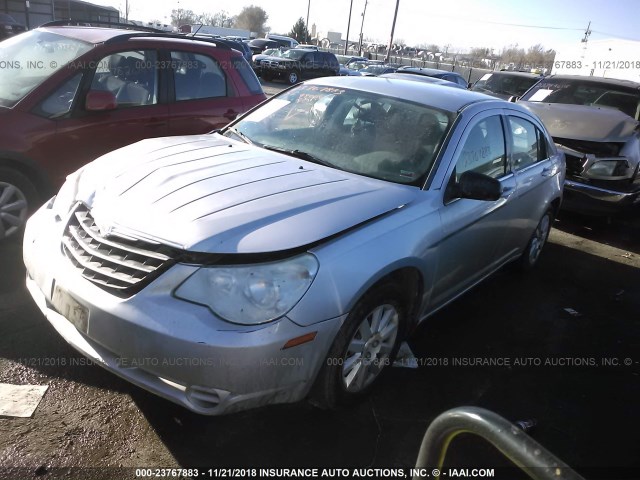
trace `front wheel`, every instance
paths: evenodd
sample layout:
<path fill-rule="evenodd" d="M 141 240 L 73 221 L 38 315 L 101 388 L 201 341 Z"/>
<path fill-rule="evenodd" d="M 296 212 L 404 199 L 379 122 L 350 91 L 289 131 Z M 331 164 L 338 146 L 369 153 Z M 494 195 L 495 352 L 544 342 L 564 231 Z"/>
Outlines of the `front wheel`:
<path fill-rule="evenodd" d="M 520 265 L 521 269 L 527 271 L 533 268 L 538 262 L 543 248 L 547 241 L 550 231 L 554 216 L 552 210 L 547 210 L 541 219 L 530 239 L 528 244 L 520 259 Z"/>
<path fill-rule="evenodd" d="M 300 74 L 297 70 L 293 70 L 288 73 L 287 79 L 289 84 L 293 85 L 299 82 L 300 80 Z"/>
<path fill-rule="evenodd" d="M 311 402 L 323 408 L 330 408 L 358 400 L 369 392 L 384 369 L 392 364 L 399 347 L 407 315 L 401 293 L 398 288 L 390 284 L 384 284 L 370 290 L 357 304 L 349 315 L 336 337 L 312 390 Z"/>
<path fill-rule="evenodd" d="M 25 224 L 29 213 L 37 206 L 37 193 L 33 185 L 26 176 L 21 173 L 11 169 L 5 168 L 0 168 L 0 243 L 10 238 L 18 238 Z"/>

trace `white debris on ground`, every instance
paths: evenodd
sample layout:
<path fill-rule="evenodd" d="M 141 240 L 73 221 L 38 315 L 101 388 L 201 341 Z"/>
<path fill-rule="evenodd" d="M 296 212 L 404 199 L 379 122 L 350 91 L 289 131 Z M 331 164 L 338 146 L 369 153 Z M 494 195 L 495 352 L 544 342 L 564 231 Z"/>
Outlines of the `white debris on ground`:
<path fill-rule="evenodd" d="M 407 343 L 403 342 L 400 347 L 397 354 L 396 359 L 392 366 L 395 367 L 414 368 L 418 368 L 418 363 L 416 358 Z"/>
<path fill-rule="evenodd" d="M 0 383 L 0 416 L 19 417 L 27 418 L 32 416 L 47 390 L 49 386 L 29 385 L 16 385 Z"/>

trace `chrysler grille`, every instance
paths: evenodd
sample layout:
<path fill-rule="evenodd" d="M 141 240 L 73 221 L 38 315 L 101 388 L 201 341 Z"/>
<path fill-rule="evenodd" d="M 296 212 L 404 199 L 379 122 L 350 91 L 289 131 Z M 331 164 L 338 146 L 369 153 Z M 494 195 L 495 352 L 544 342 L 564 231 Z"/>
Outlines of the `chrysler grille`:
<path fill-rule="evenodd" d="M 63 252 L 81 273 L 83 277 L 104 289 L 121 296 L 131 295 L 141 289 L 174 263 L 172 259 L 173 249 L 164 245 L 122 236 L 115 233 L 103 236 L 87 208 L 81 205 L 74 212 L 65 230 L 62 241 Z"/>

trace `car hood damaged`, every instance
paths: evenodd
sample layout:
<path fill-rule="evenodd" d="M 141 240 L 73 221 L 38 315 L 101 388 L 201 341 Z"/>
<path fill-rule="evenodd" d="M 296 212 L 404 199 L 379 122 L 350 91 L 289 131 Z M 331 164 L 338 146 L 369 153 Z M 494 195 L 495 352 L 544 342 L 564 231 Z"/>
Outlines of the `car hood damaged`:
<path fill-rule="evenodd" d="M 552 137 L 597 142 L 625 142 L 637 132 L 638 122 L 624 113 L 616 109 L 607 107 L 561 104 L 554 104 L 538 102 L 518 102 L 542 120 Z"/>
<path fill-rule="evenodd" d="M 81 173 L 76 198 L 88 205 L 97 224 L 107 226 L 113 231 L 138 238 L 156 241 L 190 251 L 228 254 L 277 252 L 302 247 L 325 239 L 411 202 L 418 192 L 417 188 L 371 179 L 322 166 L 226 138 L 217 134 L 149 139 L 109 153 L 86 167 Z"/>

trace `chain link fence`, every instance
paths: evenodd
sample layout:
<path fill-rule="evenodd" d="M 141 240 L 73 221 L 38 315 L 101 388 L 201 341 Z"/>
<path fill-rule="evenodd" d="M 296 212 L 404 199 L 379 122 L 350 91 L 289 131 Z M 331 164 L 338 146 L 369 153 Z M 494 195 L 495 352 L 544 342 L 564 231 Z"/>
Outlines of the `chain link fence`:
<path fill-rule="evenodd" d="M 456 72 L 463 76 L 470 85 L 474 83 L 487 73 L 491 73 L 492 70 L 484 68 L 473 67 L 460 63 L 454 62 L 454 63 L 434 61 L 430 61 L 417 57 L 409 57 L 405 56 L 391 55 L 388 63 L 393 65 L 408 66 L 426 68 L 431 68 Z M 361 56 L 374 60 L 384 61 L 386 57 L 386 53 L 370 52 L 363 51 Z M 328 48 L 330 49 L 320 49 L 339 55 L 344 54 L 344 49 Z M 350 49 L 347 55 L 358 55 L 358 52 Z"/>

